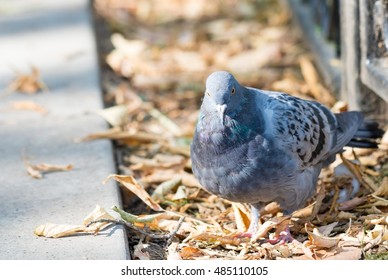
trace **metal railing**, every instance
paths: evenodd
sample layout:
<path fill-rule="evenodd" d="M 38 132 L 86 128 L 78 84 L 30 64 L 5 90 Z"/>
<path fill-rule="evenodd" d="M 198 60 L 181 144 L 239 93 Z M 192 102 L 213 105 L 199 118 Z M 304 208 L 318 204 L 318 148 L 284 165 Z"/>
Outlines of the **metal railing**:
<path fill-rule="evenodd" d="M 388 116 L 388 0 L 354 0 L 349 1 L 331 0 L 288 0 L 287 2 L 292 11 L 294 19 L 302 29 L 306 40 L 309 44 L 314 54 L 319 69 L 326 83 L 338 97 L 348 102 L 349 108 L 363 111 L 367 116 L 387 124 Z"/>

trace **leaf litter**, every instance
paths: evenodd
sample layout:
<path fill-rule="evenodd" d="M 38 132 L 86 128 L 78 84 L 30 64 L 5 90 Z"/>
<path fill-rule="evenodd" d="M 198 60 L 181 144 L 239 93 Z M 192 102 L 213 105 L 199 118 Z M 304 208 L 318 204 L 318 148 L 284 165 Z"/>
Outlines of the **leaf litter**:
<path fill-rule="evenodd" d="M 25 160 L 25 163 L 28 175 L 36 179 L 42 179 L 44 175 L 44 174 L 52 172 L 65 171 L 69 171 L 73 169 L 73 165 L 72 164 L 62 165 L 57 165 L 45 163 L 33 164 L 32 165 L 29 161 Z"/>
<path fill-rule="evenodd" d="M 121 185 L 124 208 L 112 207 L 121 217 L 111 222 L 125 224 L 131 229 L 128 238 L 134 259 L 362 259 L 383 258 L 388 255 L 387 226 L 388 199 L 387 195 L 388 157 L 387 133 L 376 150 L 347 150 L 328 168 L 321 172 L 316 194 L 303 209 L 296 211 L 290 216 L 285 216 L 276 203 L 269 203 L 261 213 L 262 226 L 259 233 L 252 239 L 240 234 L 249 227 L 250 211 L 248 205 L 227 201 L 210 194 L 202 188 L 191 172 L 190 147 L 206 78 L 214 70 L 224 69 L 232 71 L 242 84 L 270 90 L 284 91 L 306 99 L 314 99 L 338 111 L 347 111 L 346 103 L 336 100 L 321 81 L 310 53 L 303 44 L 302 35 L 290 23 L 290 15 L 286 8 L 276 1 L 201 1 L 195 0 L 143 1 L 95 0 L 94 5 L 100 37 L 100 54 L 103 61 L 102 82 L 107 108 L 98 113 L 113 127 L 105 131 L 98 131 L 79 140 L 111 139 L 115 143 L 119 175 L 109 175 L 107 180 L 114 179 Z M 294 241 L 283 244 L 272 244 L 265 241 L 279 234 L 288 225 Z"/>
<path fill-rule="evenodd" d="M 31 73 L 29 74 L 20 73 L 18 70 L 17 75 L 17 77 L 10 83 L 6 89 L 5 88 L 4 94 L 10 94 L 16 92 L 25 93 L 23 94 L 32 95 L 37 93 L 40 91 L 48 91 L 48 87 L 47 86 L 42 79 L 41 76 L 40 72 L 38 68 L 34 66 L 31 66 Z"/>

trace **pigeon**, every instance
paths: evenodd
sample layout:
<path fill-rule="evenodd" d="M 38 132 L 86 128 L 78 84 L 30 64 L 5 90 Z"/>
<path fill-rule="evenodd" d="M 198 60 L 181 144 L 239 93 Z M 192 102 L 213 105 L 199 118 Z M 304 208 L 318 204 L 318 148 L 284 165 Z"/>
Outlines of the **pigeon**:
<path fill-rule="evenodd" d="M 352 111 L 335 114 L 318 102 L 305 100 L 283 93 L 241 86 L 231 73 L 224 71 L 218 71 L 211 74 L 206 81 L 206 89 L 202 103 L 191 147 L 192 170 L 194 175 L 205 189 L 211 193 L 234 202 L 247 203 L 251 205 L 251 222 L 247 233 L 253 235 L 258 231 L 261 208 L 270 202 L 276 201 L 287 215 L 303 207 L 308 199 L 316 193 L 316 186 L 321 169 L 334 161 L 336 154 L 342 151 L 344 146 L 349 143 L 356 134 L 363 123 L 363 117 L 360 112 Z"/>

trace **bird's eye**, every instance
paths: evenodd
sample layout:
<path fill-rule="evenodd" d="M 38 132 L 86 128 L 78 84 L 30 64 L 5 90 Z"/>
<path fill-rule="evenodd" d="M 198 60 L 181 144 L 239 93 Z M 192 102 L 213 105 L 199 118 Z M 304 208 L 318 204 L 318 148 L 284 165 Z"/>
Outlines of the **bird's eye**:
<path fill-rule="evenodd" d="M 210 98 L 210 93 L 207 91 L 206 90 L 206 96 L 207 94 Z"/>
<path fill-rule="evenodd" d="M 232 88 L 231 93 L 233 96 L 235 93 L 235 88 Z"/>

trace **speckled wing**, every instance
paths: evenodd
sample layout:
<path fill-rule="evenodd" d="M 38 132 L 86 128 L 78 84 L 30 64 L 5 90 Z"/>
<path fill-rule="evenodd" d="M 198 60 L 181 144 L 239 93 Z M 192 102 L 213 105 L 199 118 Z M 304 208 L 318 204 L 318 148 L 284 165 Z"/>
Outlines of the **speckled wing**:
<path fill-rule="evenodd" d="M 292 152 L 298 161 L 301 168 L 307 168 L 326 161 L 342 149 L 343 146 L 347 144 L 354 134 L 362 120 L 361 115 L 357 112 L 352 112 L 341 114 L 340 120 L 324 106 L 314 101 L 306 101 L 286 94 L 271 92 L 264 107 L 268 130 L 266 133 L 271 134 L 276 140 L 278 145 L 287 153 Z"/>

